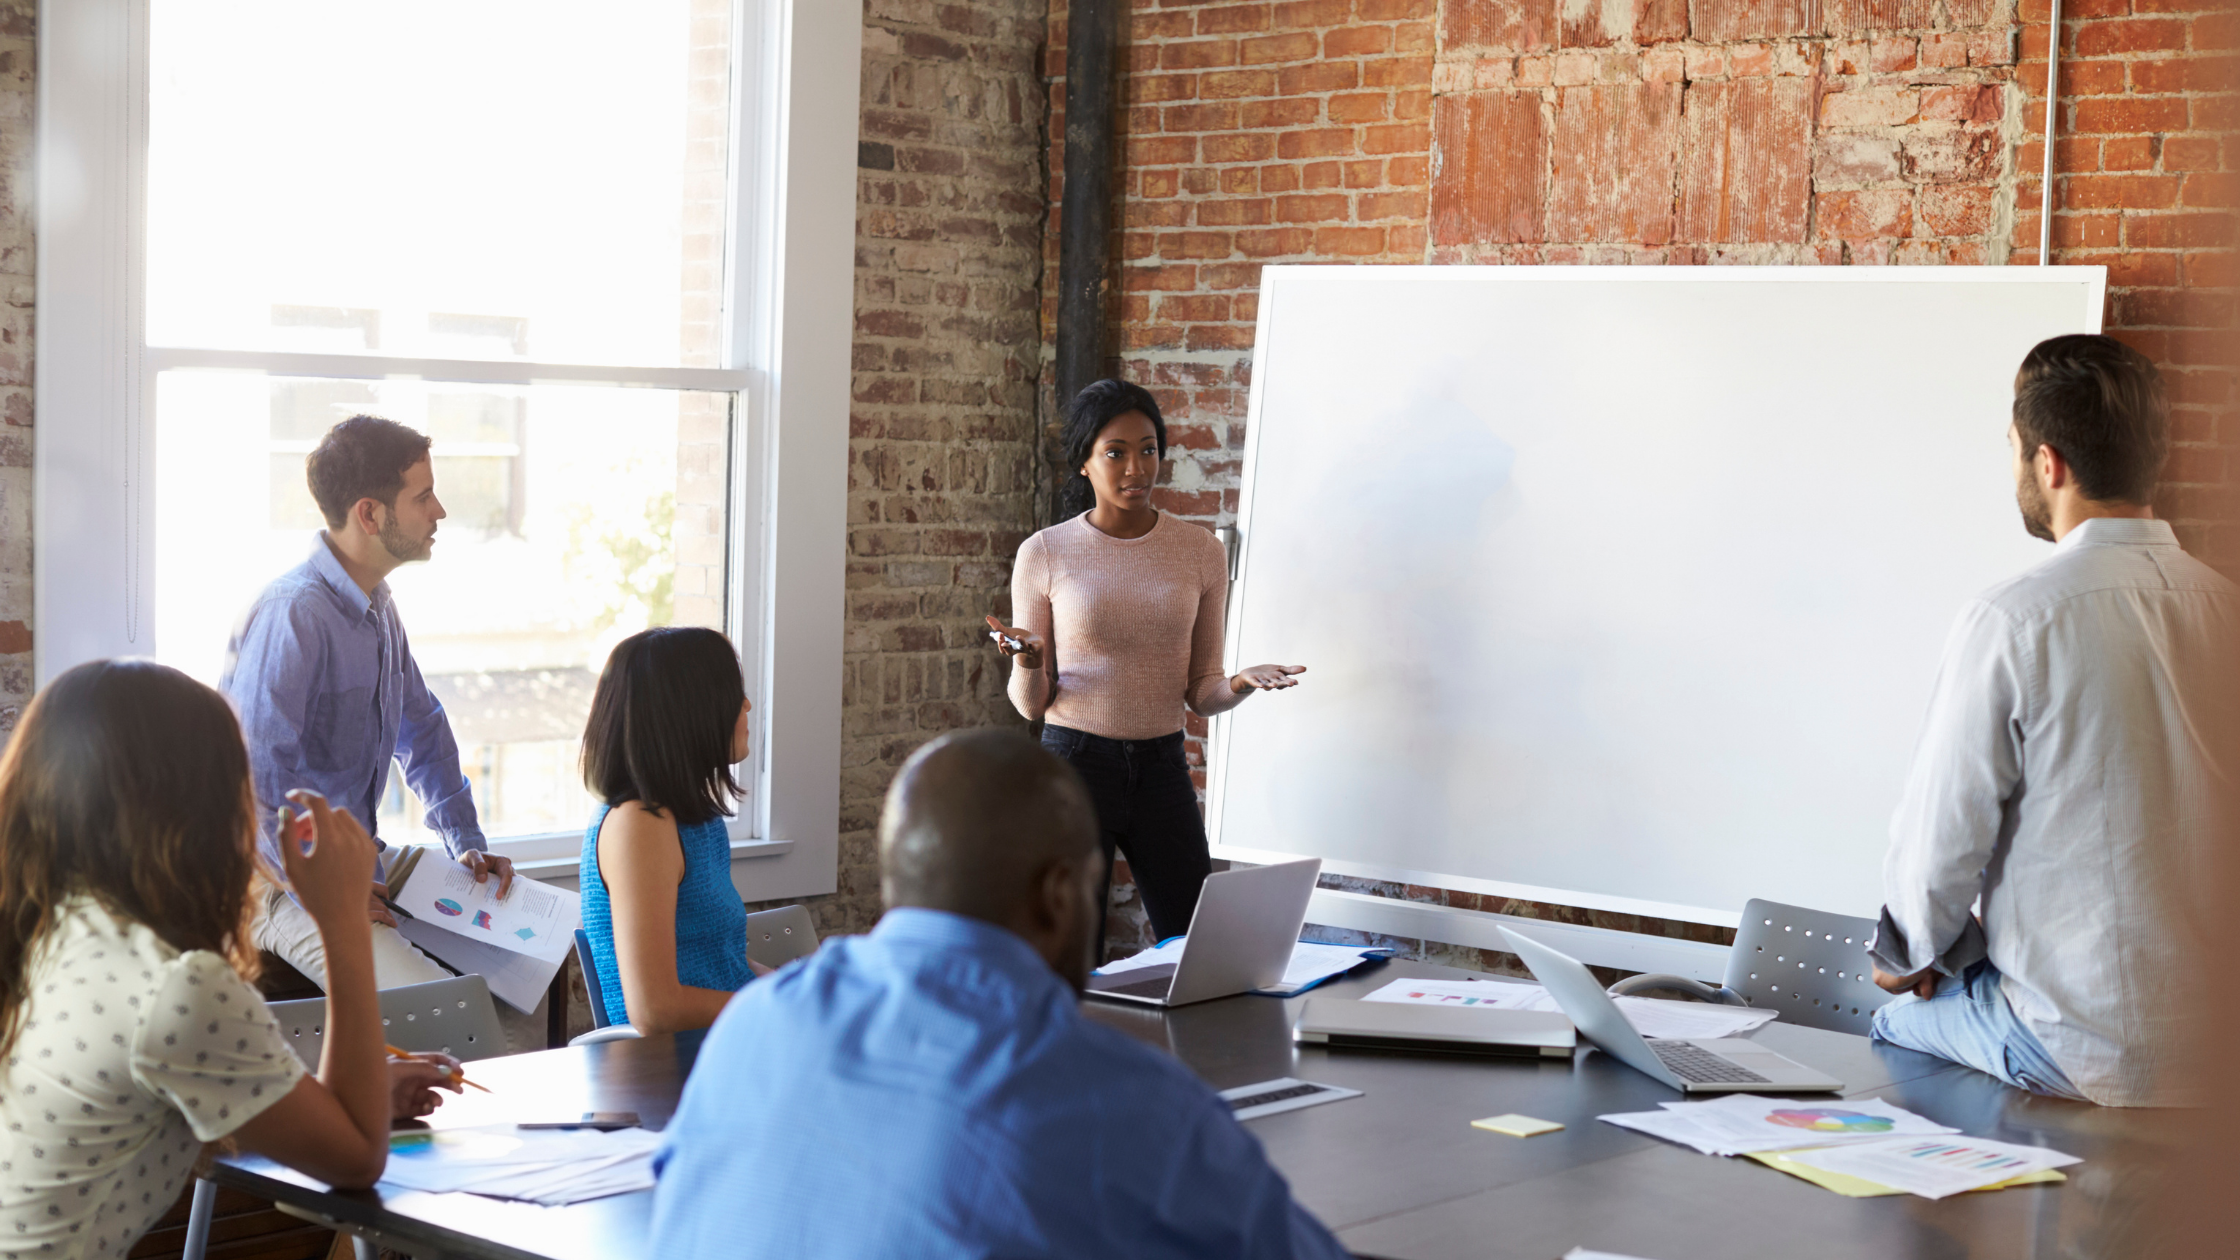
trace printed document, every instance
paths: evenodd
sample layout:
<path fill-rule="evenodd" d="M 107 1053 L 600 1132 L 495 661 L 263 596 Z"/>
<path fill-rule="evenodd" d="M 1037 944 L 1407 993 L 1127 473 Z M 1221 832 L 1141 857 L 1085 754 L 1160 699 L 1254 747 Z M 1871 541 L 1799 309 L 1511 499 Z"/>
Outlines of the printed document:
<path fill-rule="evenodd" d="M 1879 1142 L 1895 1137 L 1950 1135 L 1958 1131 L 1877 1099 L 1830 1100 L 1787 1100 L 1740 1093 L 1702 1102 L 1668 1102 L 1658 1111 L 1604 1115 L 1598 1119 L 1696 1149 L 1703 1153 L 1723 1156 L 1828 1145 Z"/>
<path fill-rule="evenodd" d="M 1789 1153 L 1788 1158 L 1795 1163 L 1892 1187 L 1929 1199 L 1938 1199 L 2010 1180 L 2031 1173 L 2081 1162 L 2080 1158 L 2042 1147 L 2017 1145 L 1976 1138 L 1894 1138 L 1868 1143 Z"/>
<path fill-rule="evenodd" d="M 1254 991 L 1263 994 L 1287 997 L 1295 995 L 1358 966 L 1370 958 L 1386 956 L 1392 952 L 1389 948 L 1334 945 L 1303 941 L 1297 944 L 1281 981 L 1276 985 Z M 1112 975 L 1155 965 L 1179 963 L 1187 937 L 1176 937 L 1148 950 L 1114 961 L 1095 970 L 1097 975 Z"/>
<path fill-rule="evenodd" d="M 503 898 L 497 895 L 501 880 L 494 874 L 478 884 L 472 872 L 454 862 L 420 862 L 401 887 L 391 889 L 390 897 L 416 920 L 498 949 L 556 963 L 567 956 L 580 920 L 580 898 L 577 893 L 516 874 Z"/>

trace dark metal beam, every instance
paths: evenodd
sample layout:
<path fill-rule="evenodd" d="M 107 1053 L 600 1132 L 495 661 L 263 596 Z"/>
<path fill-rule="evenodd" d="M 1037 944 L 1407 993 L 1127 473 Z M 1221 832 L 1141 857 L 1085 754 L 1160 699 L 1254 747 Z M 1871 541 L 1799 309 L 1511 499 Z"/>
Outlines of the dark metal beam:
<path fill-rule="evenodd" d="M 1105 376 L 1109 251 L 1112 226 L 1114 157 L 1112 149 L 1118 90 L 1117 64 L 1124 0 L 1070 0 L 1066 36 L 1066 72 L 1056 348 L 1056 399 L 1061 410 L 1080 389 Z"/>

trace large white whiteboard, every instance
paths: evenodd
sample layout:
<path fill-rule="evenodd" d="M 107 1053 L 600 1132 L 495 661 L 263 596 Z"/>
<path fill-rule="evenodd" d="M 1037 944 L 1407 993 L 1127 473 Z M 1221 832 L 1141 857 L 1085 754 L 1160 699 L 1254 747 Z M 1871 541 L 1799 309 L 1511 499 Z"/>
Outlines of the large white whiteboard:
<path fill-rule="evenodd" d="M 1268 661 L 1310 666 L 1298 689 L 1254 698 L 1216 722 L 1209 812 L 1218 856 L 1314 855 L 1338 872 L 1728 925 L 1753 895 L 1866 916 L 1876 912 L 1887 829 L 1948 627 L 1969 596 L 2048 555 L 2019 525 L 2007 432 L 2014 369 L 2039 339 L 2100 329 L 2104 268 L 1268 267 L 1263 276 L 1228 640 L 1230 667 Z"/>

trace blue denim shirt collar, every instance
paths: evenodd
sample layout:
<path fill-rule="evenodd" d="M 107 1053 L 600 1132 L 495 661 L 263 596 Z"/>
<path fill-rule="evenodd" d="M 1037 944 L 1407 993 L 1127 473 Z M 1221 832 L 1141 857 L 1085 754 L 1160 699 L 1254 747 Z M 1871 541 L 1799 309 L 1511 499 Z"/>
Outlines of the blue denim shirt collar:
<path fill-rule="evenodd" d="M 311 569 L 352 611 L 361 613 L 379 611 L 390 602 L 390 588 L 385 580 L 377 584 L 370 596 L 361 589 L 343 566 L 324 530 L 315 531 L 309 562 Z"/>
<path fill-rule="evenodd" d="M 1062 986 L 1066 983 L 1027 942 L 1009 929 L 964 915 L 922 907 L 900 906 L 889 909 L 869 934 L 872 940 L 897 952 L 926 954 L 955 953 L 966 955 L 1027 989 Z"/>

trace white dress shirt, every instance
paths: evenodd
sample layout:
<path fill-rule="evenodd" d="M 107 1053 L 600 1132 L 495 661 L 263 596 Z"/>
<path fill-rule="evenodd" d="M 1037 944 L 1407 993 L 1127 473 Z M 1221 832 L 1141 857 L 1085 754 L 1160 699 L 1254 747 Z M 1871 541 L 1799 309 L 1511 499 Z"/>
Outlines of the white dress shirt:
<path fill-rule="evenodd" d="M 2205 995 L 2186 981 L 2208 938 L 2212 847 L 2218 838 L 2234 711 L 2226 666 L 2240 637 L 2240 590 L 2180 549 L 2169 526 L 2158 520 L 2094 518 L 2072 529 L 2044 562 L 1983 594 L 1961 613 L 1948 642 L 1892 833 L 1885 871 L 1887 903 L 1871 954 L 1884 971 L 1904 975 L 1932 966 L 1953 975 L 1986 954 L 2004 976 L 2008 1002 L 2080 1092 L 2106 1105 L 2168 1105 L 2185 1100 L 2184 1081 L 2170 1069 Z M 1983 933 L 1965 931 L 1980 896 Z"/>

